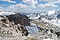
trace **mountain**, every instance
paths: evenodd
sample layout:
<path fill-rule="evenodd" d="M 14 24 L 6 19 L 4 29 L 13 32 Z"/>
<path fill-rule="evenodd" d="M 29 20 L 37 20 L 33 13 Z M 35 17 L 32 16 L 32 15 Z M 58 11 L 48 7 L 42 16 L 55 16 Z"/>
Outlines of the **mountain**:
<path fill-rule="evenodd" d="M 60 10 L 49 10 L 51 11 L 47 11 L 36 13 L 34 13 L 27 15 L 29 18 L 29 19 L 34 20 L 40 21 L 39 20 L 41 21 L 48 22 L 57 26 L 60 28 L 59 25 L 60 27 L 59 23 L 60 24 L 59 20 L 60 22 Z"/>
<path fill-rule="evenodd" d="M 17 13 L 11 12 L 0 10 L 0 15 L 4 16 L 5 15 L 12 15 Z"/>
<path fill-rule="evenodd" d="M 60 39 L 59 35 L 60 37 L 60 19 L 56 16 L 59 16 L 59 12 L 60 13 L 58 9 L 57 11 L 55 10 L 46 11 L 35 13 L 27 13 L 23 12 L 21 13 L 17 13 L 5 11 L 0 10 L 0 36 L 2 40 L 6 38 L 6 40 L 11 39 L 12 37 L 12 40 L 16 39 L 17 40 L 30 40 L 28 39 L 34 40 L 34 39 L 38 40 L 43 39 L 41 40 L 58 40 L 59 37 Z M 30 20 L 31 20 L 31 21 L 30 22 Z M 9 39 L 7 39 L 7 38 L 8 38 Z M 53 38 L 54 39 L 52 39 L 52 38 Z"/>

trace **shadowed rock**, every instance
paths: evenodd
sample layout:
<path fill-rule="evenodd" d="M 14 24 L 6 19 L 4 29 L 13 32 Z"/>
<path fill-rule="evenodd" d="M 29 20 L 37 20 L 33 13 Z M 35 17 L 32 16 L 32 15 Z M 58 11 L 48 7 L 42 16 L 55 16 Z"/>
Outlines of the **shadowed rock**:
<path fill-rule="evenodd" d="M 22 37 L 23 35 L 27 36 L 29 34 L 25 27 L 23 26 L 19 27 L 22 29 L 20 29 L 22 32 Z"/>
<path fill-rule="evenodd" d="M 55 33 L 57 36 L 58 38 L 60 36 L 60 32 L 55 32 Z"/>
<path fill-rule="evenodd" d="M 20 14 L 16 14 L 12 15 L 6 16 L 9 20 L 10 22 L 14 21 L 15 25 L 20 24 L 20 25 L 29 26 L 30 25 L 30 21 L 27 16 Z"/>

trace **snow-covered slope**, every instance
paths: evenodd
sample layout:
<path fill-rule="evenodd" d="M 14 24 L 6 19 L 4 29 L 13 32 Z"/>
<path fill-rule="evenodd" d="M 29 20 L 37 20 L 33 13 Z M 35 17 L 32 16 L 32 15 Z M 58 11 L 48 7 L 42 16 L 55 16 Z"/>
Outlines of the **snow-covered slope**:
<path fill-rule="evenodd" d="M 29 18 L 29 19 L 36 20 L 37 19 L 38 21 L 40 17 L 41 21 L 48 22 L 59 27 L 60 29 L 59 25 L 60 27 L 60 19 L 58 19 L 57 15 L 60 14 L 60 10 L 51 10 L 49 11 L 37 13 L 35 13 L 27 15 Z"/>
<path fill-rule="evenodd" d="M 13 12 L 9 12 L 0 10 L 0 15 L 12 15 L 16 13 Z"/>
<path fill-rule="evenodd" d="M 50 15 L 55 14 L 55 10 L 50 10 L 52 11 L 48 11 L 48 15 Z"/>

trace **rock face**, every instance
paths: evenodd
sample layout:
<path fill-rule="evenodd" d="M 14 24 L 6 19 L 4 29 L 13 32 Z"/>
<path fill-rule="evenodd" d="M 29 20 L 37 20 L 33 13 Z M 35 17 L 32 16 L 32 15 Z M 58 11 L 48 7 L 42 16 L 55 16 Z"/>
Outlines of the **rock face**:
<path fill-rule="evenodd" d="M 55 32 L 55 33 L 57 36 L 58 38 L 60 36 L 60 32 Z"/>
<path fill-rule="evenodd" d="M 21 32 L 23 33 L 22 36 L 25 35 L 26 37 L 29 33 L 28 32 L 28 30 L 26 30 L 25 26 L 20 26 Z"/>
<path fill-rule="evenodd" d="M 23 33 L 21 34 L 27 36 L 29 34 L 25 27 L 26 26 L 30 26 L 30 21 L 27 16 L 20 14 L 14 14 L 14 15 L 2 16 L 0 17 L 4 18 L 2 20 L 1 18 L 2 24 L 3 22 L 2 27 L 11 27 L 16 28 L 20 31 Z M 21 25 L 22 25 L 22 26 L 21 27 Z M 18 31 L 17 30 L 17 32 L 18 32 Z"/>
<path fill-rule="evenodd" d="M 29 26 L 30 25 L 30 21 L 27 16 L 23 15 L 22 15 L 18 13 L 19 14 L 17 14 L 6 16 L 9 20 L 11 23 L 12 21 L 16 24 L 14 25 L 21 24 L 19 25 Z"/>

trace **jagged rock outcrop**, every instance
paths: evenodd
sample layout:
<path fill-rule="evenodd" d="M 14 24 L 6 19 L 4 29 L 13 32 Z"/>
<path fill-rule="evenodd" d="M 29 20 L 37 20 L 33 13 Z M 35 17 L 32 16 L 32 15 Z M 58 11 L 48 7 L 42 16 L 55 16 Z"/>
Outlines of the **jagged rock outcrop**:
<path fill-rule="evenodd" d="M 29 26 L 30 25 L 30 21 L 27 16 L 19 14 L 14 14 L 14 15 L 2 16 L 0 17 L 4 18 L 2 20 L 1 18 L 2 24 L 3 22 L 2 27 L 12 27 L 17 28 L 17 30 L 21 31 L 22 35 L 28 36 L 27 35 L 29 34 L 25 27 L 25 26 Z"/>
<path fill-rule="evenodd" d="M 11 23 L 13 21 L 15 25 L 20 24 L 20 25 L 29 26 L 30 25 L 30 21 L 27 16 L 26 16 L 22 14 L 21 14 L 17 13 L 19 14 L 10 15 L 6 16 Z M 6 19 L 2 20 L 5 21 L 5 20 Z"/>

